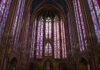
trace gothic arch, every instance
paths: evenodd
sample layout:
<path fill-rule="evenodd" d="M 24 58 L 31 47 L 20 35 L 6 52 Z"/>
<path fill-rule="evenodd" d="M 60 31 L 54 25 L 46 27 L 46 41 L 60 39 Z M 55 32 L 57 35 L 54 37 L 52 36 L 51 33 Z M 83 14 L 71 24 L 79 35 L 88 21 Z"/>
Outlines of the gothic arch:
<path fill-rule="evenodd" d="M 55 1 L 53 1 L 55 3 L 47 4 L 45 3 L 45 1 L 44 1 L 37 6 L 32 13 L 31 21 L 35 21 L 33 19 L 42 12 L 41 11 L 43 11 L 44 9 L 47 9 L 48 10 L 48 7 L 50 9 L 51 8 L 53 11 L 58 11 L 55 13 L 58 14 L 59 16 L 62 16 L 65 17 L 67 11 L 64 10 L 64 9 L 62 9 L 62 7 L 57 3 Z M 66 10 L 67 10 L 67 7 Z M 59 14 L 60 14 L 60 15 Z M 64 15 L 64 16 L 63 15 Z"/>

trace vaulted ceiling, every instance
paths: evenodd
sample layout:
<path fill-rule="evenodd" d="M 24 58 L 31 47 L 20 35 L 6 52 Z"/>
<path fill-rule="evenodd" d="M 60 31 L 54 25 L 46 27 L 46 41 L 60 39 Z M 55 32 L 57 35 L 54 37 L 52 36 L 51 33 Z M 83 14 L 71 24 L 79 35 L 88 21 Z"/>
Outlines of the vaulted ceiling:
<path fill-rule="evenodd" d="M 46 2 L 43 4 L 49 4 L 56 3 L 64 10 L 66 10 L 67 6 L 65 0 L 33 0 L 32 5 L 32 7 L 31 12 L 35 11 L 33 10 L 37 8 L 37 6 L 44 2 Z"/>

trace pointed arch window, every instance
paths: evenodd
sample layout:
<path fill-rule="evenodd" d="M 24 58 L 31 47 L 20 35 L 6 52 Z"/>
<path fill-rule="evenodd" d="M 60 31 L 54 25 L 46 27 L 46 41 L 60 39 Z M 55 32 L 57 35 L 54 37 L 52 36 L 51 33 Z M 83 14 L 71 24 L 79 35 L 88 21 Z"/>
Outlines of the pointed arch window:
<path fill-rule="evenodd" d="M 59 25 L 60 25 L 58 17 L 56 16 L 54 19 L 54 58 L 60 58 L 60 42 L 59 29 Z"/>
<path fill-rule="evenodd" d="M 14 46 L 18 46 L 17 45 L 19 39 L 19 35 L 21 30 L 20 30 L 22 26 L 23 22 L 22 18 L 23 18 L 24 7 L 25 5 L 25 0 L 19 0 L 18 2 L 17 11 L 15 15 L 13 24 L 11 33 L 13 37 L 14 41 Z"/>
<path fill-rule="evenodd" d="M 100 8 L 99 4 L 97 0 L 88 0 L 88 2 L 91 14 L 94 25 L 95 30 L 98 41 L 99 44 L 100 42 Z"/>
<path fill-rule="evenodd" d="M 84 20 L 81 8 L 80 4 L 80 0 L 73 0 L 73 2 L 75 14 L 76 23 L 78 35 L 79 43 L 80 51 L 82 51 L 86 49 L 87 47 L 86 33 L 85 30 Z"/>
<path fill-rule="evenodd" d="M 65 29 L 63 19 L 61 19 L 61 24 L 60 22 L 61 26 L 60 24 L 61 28 L 61 41 L 62 53 L 62 58 L 66 58 L 67 57 L 67 53 L 66 49 L 67 51 L 66 46 L 66 40 L 65 33 Z"/>
<path fill-rule="evenodd" d="M 63 59 L 67 58 L 66 44 L 65 31 L 63 19 L 59 20 L 61 19 L 57 16 L 56 16 L 52 19 L 49 17 L 45 17 L 47 18 L 42 17 L 38 18 L 40 20 L 36 21 L 38 20 L 34 21 L 38 24 L 35 24 L 34 29 L 33 27 L 34 34 L 32 34 L 32 40 L 33 40 L 31 44 L 32 46 L 30 47 L 34 49 L 31 49 L 31 52 L 30 52 L 33 57 L 34 57 L 34 54 L 36 54 L 36 58 L 40 59 L 43 58 L 43 55 L 47 57 L 50 56 L 50 57 L 54 57 L 56 59 L 61 59 L 62 56 Z M 33 38 L 37 37 L 36 38 L 36 40 Z M 35 50 L 36 47 L 36 52 Z M 36 43 L 34 42 L 36 41 Z M 32 54 L 33 52 L 33 56 Z"/>
<path fill-rule="evenodd" d="M 47 43 L 45 47 L 45 56 L 52 56 L 52 48 L 50 43 Z"/>
<path fill-rule="evenodd" d="M 46 38 L 50 38 L 49 39 L 51 38 L 51 33 L 52 29 L 51 31 L 52 27 L 51 28 L 52 25 L 51 20 L 48 16 L 48 18 L 46 18 L 45 29 L 45 34 Z"/>
<path fill-rule="evenodd" d="M 44 29 L 44 20 L 42 16 L 39 21 L 38 26 L 37 38 L 37 42 L 36 55 L 37 58 L 42 58 L 43 54 L 42 56 L 43 50 L 43 39 L 44 35 L 43 37 L 44 31 L 43 33 Z"/>

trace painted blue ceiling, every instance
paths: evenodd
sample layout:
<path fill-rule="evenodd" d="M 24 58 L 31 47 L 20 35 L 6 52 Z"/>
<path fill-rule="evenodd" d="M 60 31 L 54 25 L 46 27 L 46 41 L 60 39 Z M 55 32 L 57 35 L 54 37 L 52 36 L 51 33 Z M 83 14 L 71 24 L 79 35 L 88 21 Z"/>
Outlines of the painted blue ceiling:
<path fill-rule="evenodd" d="M 33 0 L 32 4 L 32 8 L 31 12 L 35 11 L 33 10 L 44 0 Z M 65 11 L 66 7 L 66 3 L 65 0 L 55 0 L 60 6 L 61 4 L 61 6 Z M 45 0 L 47 4 L 48 2 L 49 4 L 53 2 L 53 0 Z"/>

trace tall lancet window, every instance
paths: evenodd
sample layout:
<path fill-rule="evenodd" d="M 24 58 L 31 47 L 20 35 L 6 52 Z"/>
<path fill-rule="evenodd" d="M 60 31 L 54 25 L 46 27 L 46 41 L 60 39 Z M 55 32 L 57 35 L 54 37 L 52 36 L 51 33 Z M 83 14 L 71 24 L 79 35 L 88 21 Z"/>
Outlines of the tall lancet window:
<path fill-rule="evenodd" d="M 73 0 L 73 4 L 75 13 L 76 23 L 78 35 L 79 43 L 80 51 L 82 51 L 86 49 L 87 47 L 86 33 L 85 30 L 84 21 L 82 11 L 81 12 L 80 0 Z"/>
<path fill-rule="evenodd" d="M 99 4 L 97 0 L 88 0 L 88 2 L 91 14 L 94 25 L 95 30 L 99 44 L 100 42 L 100 8 Z"/>
<path fill-rule="evenodd" d="M 61 17 L 61 21 L 59 17 L 58 19 L 57 15 L 54 19 L 54 58 L 58 59 L 61 58 L 62 55 L 63 60 L 64 59 L 67 57 L 66 47 L 66 43 L 65 32 L 64 22 L 62 18 Z M 62 50 L 62 54 L 61 54 L 61 50 Z M 60 31 L 61 31 L 61 32 L 60 33 Z M 61 37 L 60 38 L 60 36 L 61 36 Z"/>
<path fill-rule="evenodd" d="M 60 48 L 61 50 L 60 45 L 60 38 L 59 27 L 60 23 L 59 22 L 59 18 L 56 16 L 54 19 L 54 58 L 58 58 L 59 60 L 60 56 Z"/>
<path fill-rule="evenodd" d="M 62 17 L 61 19 L 57 16 L 53 18 L 49 17 L 44 17 L 46 18 L 41 17 L 37 19 L 39 20 L 35 20 L 35 22 L 33 26 L 32 39 L 31 47 L 30 52 L 31 50 L 30 54 L 31 58 L 34 57 L 34 53 L 36 56 L 36 58 L 40 59 L 44 57 L 42 56 L 49 57 L 54 57 L 56 59 L 63 59 L 67 58 L 66 43 L 65 30 L 64 21 Z M 35 49 L 36 51 L 36 52 L 34 51 Z"/>
<path fill-rule="evenodd" d="M 5 24 L 9 10 L 10 6 L 12 0 L 2 0 L 0 4 L 0 38 L 1 40 L 1 36 L 4 31 L 5 25 Z"/>
<path fill-rule="evenodd" d="M 43 52 L 43 39 L 44 35 L 43 37 L 44 33 L 44 20 L 42 16 L 39 20 L 38 25 L 37 38 L 37 42 L 36 55 L 37 58 L 42 58 L 43 54 L 42 56 Z"/>
<path fill-rule="evenodd" d="M 18 43 L 19 35 L 21 30 L 20 30 L 22 26 L 23 22 L 22 21 L 24 9 L 25 4 L 25 0 L 19 0 L 18 3 L 16 14 L 14 18 L 14 20 L 12 30 L 12 34 L 14 41 L 14 45 L 17 46 L 16 44 Z"/>
<path fill-rule="evenodd" d="M 46 18 L 45 29 L 45 34 L 46 38 L 50 38 L 49 39 L 51 38 L 51 33 L 52 29 L 51 31 L 52 26 L 51 28 L 52 25 L 51 20 L 48 16 L 48 18 Z"/>
<path fill-rule="evenodd" d="M 62 58 L 66 58 L 67 57 L 67 53 L 66 49 L 67 51 L 66 46 L 66 41 L 65 32 L 64 21 L 61 17 L 61 22 L 60 20 L 61 24 L 60 22 L 61 30 L 61 41 L 62 53 Z"/>
<path fill-rule="evenodd" d="M 48 40 L 51 40 L 52 32 L 52 21 L 50 17 L 47 17 L 45 23 L 45 37 L 47 42 L 44 48 L 46 48 L 44 50 L 46 51 L 44 52 L 45 54 L 43 55 L 48 56 L 52 56 L 52 49 L 51 42 L 50 44 Z"/>

